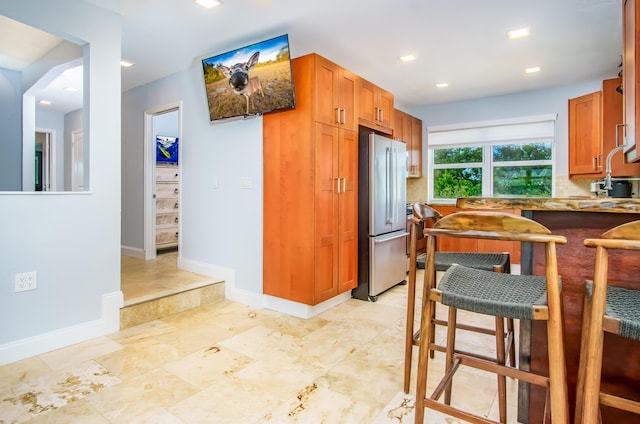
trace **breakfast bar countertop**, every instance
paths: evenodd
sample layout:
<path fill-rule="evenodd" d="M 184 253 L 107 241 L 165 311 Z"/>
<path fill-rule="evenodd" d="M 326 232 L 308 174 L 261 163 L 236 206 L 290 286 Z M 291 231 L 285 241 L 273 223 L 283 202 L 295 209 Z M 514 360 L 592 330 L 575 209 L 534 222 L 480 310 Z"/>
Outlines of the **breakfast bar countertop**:
<path fill-rule="evenodd" d="M 604 198 L 578 197 L 556 198 L 527 198 L 523 197 L 503 198 L 475 197 L 463 197 L 457 199 L 456 204 L 457 208 L 474 209 L 512 209 L 529 210 L 552 211 L 572 211 L 595 212 L 620 213 L 640 213 L 640 199 L 636 198 Z"/>

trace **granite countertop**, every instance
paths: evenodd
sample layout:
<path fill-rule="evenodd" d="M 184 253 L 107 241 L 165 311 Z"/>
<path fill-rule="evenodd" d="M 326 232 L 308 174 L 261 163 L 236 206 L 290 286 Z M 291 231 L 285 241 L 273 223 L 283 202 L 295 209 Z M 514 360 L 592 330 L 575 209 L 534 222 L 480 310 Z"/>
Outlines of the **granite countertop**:
<path fill-rule="evenodd" d="M 458 208 L 481 209 L 510 209 L 531 210 L 564 211 L 603 212 L 614 213 L 640 213 L 640 199 L 636 198 L 602 198 L 580 197 L 554 198 L 499 198 L 477 197 L 464 197 L 457 199 L 456 205 Z"/>

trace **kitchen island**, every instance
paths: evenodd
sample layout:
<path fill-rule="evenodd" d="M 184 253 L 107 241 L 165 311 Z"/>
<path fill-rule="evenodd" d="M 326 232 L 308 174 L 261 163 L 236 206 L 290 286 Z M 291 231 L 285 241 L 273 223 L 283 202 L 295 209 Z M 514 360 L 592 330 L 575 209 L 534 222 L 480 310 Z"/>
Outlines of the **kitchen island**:
<path fill-rule="evenodd" d="M 458 198 L 456 206 L 462 209 L 487 210 L 510 209 L 520 210 L 521 214 L 548 227 L 553 233 L 565 236 L 569 242 L 565 245 L 557 245 L 558 269 L 562 280 L 563 290 L 567 370 L 572 417 L 575 404 L 575 391 L 579 358 L 580 338 L 585 281 L 593 278 L 595 250 L 584 246 L 583 239 L 600 237 L 603 232 L 622 223 L 640 219 L 640 199 L 596 198 L 469 198 Z M 640 399 L 640 346 L 636 343 L 611 334 L 606 334 L 603 364 L 603 387 L 619 395 Z M 545 323 L 521 321 L 519 366 L 545 375 L 547 370 L 546 335 Z M 640 280 L 638 274 L 640 258 L 636 252 L 618 252 L 612 251 L 610 255 L 609 280 L 612 285 L 640 289 Z M 519 422 L 535 424 L 543 422 L 545 391 L 539 387 L 522 384 L 519 388 Z M 523 274 L 544 274 L 544 251 L 528 244 L 523 244 L 521 252 L 521 270 Z M 627 423 L 638 422 L 638 416 L 614 409 L 602 407 L 603 423 Z"/>

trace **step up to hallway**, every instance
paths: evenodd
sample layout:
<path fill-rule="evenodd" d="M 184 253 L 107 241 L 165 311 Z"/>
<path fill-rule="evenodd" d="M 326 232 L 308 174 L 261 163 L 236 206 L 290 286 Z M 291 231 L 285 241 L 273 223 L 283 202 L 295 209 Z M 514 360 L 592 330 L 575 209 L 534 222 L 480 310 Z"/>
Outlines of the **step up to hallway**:
<path fill-rule="evenodd" d="M 225 299 L 225 286 L 224 281 L 220 280 L 204 279 L 206 280 L 185 285 L 180 285 L 174 290 L 170 289 L 128 299 L 125 293 L 124 307 L 120 311 L 120 329 L 126 328 L 175 314 L 186 310 L 221 301 Z"/>

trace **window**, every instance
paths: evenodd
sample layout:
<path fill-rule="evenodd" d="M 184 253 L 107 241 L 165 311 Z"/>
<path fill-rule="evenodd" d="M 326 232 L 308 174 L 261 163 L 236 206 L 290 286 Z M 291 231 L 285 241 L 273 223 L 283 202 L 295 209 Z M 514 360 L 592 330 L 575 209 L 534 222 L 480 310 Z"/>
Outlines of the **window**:
<path fill-rule="evenodd" d="M 434 127 L 429 129 L 428 151 L 430 175 L 429 182 L 429 201 L 453 202 L 458 197 L 480 196 L 485 197 L 552 197 L 554 184 L 553 156 L 554 152 L 554 129 L 555 117 L 545 116 L 498 122 L 475 123 L 466 125 Z"/>

